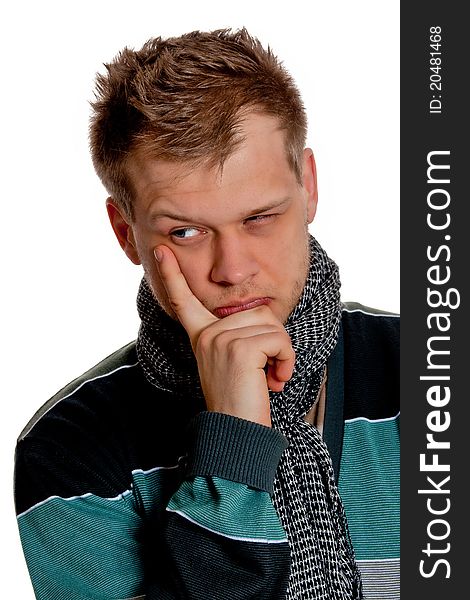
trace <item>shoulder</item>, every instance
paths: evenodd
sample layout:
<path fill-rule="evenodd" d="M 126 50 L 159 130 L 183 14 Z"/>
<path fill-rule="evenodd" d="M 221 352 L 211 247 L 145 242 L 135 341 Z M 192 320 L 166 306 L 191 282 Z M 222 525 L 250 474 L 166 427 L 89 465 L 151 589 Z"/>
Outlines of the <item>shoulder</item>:
<path fill-rule="evenodd" d="M 124 413 L 126 389 L 133 386 L 131 379 L 136 377 L 138 368 L 135 343 L 130 343 L 109 356 L 67 385 L 45 403 L 30 420 L 18 438 L 15 455 L 15 502 L 18 514 L 52 497 L 69 498 L 91 493 L 104 497 L 113 497 L 125 490 L 128 483 L 128 475 L 122 468 L 123 461 L 120 455 L 125 438 L 125 425 L 129 420 Z"/>
<path fill-rule="evenodd" d="M 369 347 L 378 345 L 383 348 L 386 344 L 390 349 L 394 348 L 398 352 L 399 347 L 400 317 L 398 314 L 389 312 L 366 306 L 356 302 L 343 302 L 342 319 L 342 324 L 345 336 L 348 342 L 355 344 L 355 346 L 367 344 Z"/>
<path fill-rule="evenodd" d="M 18 514 L 50 497 L 71 498 L 91 494 L 106 498 L 116 497 L 129 488 L 133 470 L 138 469 L 146 470 L 162 464 L 173 464 L 180 440 L 168 424 L 176 423 L 174 417 L 171 421 L 165 408 L 173 405 L 147 381 L 137 357 L 135 341 L 112 354 L 64 387 L 39 409 L 22 431 L 17 442 L 15 456 L 15 501 Z"/>
<path fill-rule="evenodd" d="M 400 320 L 399 315 L 365 306 L 361 304 L 348 302 L 343 305 L 342 326 L 344 345 L 344 361 L 345 387 L 349 400 L 345 409 L 345 418 L 353 418 L 360 416 L 375 419 L 395 416 L 399 411 L 399 373 L 400 359 L 399 352 Z"/>
<path fill-rule="evenodd" d="M 114 391 L 122 393 L 129 384 L 131 379 L 136 377 L 141 370 L 138 363 L 135 340 L 133 341 L 113 353 L 72 381 L 65 386 L 40 407 L 27 424 L 19 435 L 18 442 L 29 436 L 39 424 L 73 406 L 76 413 L 79 406 L 87 405 L 89 409 L 95 400 L 106 390 L 107 397 Z"/>
<path fill-rule="evenodd" d="M 400 318 L 400 314 L 395 313 L 367 306 L 357 302 L 342 302 L 342 310 L 343 318 L 354 320 L 362 320 L 363 322 L 378 323 L 394 322 L 398 325 Z"/>

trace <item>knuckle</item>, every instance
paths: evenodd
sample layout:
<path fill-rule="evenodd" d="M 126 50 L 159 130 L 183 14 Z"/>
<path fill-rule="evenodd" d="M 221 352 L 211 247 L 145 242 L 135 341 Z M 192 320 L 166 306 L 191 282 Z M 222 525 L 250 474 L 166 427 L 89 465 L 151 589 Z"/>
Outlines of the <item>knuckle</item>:
<path fill-rule="evenodd" d="M 246 357 L 246 344 L 244 340 L 240 338 L 233 338 L 228 341 L 226 345 L 227 350 L 227 354 L 230 359 L 236 361 L 240 358 Z"/>
<path fill-rule="evenodd" d="M 169 303 L 172 310 L 178 315 L 182 313 L 184 309 L 180 302 L 173 300 L 170 297 L 169 299 Z"/>
<path fill-rule="evenodd" d="M 230 345 L 230 341 L 233 335 L 231 330 L 222 330 L 215 336 L 213 341 L 214 347 L 218 352 L 223 352 Z"/>
<path fill-rule="evenodd" d="M 207 353 L 211 346 L 213 337 L 209 327 L 202 330 L 199 334 L 196 345 L 198 351 L 202 351 L 203 353 Z"/>
<path fill-rule="evenodd" d="M 274 315 L 270 308 L 266 305 L 257 306 L 254 310 L 261 316 L 265 319 L 269 321 L 273 320 Z"/>
<path fill-rule="evenodd" d="M 266 305 L 262 305 L 248 311 L 251 315 L 255 316 L 255 322 L 259 324 L 272 325 L 275 327 L 283 327 L 270 308 Z"/>
<path fill-rule="evenodd" d="M 186 304 L 184 300 L 175 295 L 169 294 L 168 295 L 168 300 L 172 309 L 173 309 L 176 314 L 178 314 L 184 311 L 185 305 Z"/>

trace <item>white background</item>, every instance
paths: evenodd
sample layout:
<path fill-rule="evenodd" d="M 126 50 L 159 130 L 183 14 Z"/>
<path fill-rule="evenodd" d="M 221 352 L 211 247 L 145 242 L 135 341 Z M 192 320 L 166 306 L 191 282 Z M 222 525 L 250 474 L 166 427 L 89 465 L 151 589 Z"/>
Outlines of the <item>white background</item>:
<path fill-rule="evenodd" d="M 125 45 L 137 48 L 151 36 L 180 34 L 190 30 L 245 26 L 281 57 L 302 91 L 309 118 L 309 144 L 314 150 L 318 168 L 319 202 L 317 217 L 310 229 L 341 269 L 343 300 L 354 300 L 386 310 L 399 312 L 399 1 L 366 0 L 317 0 L 277 3 L 273 0 L 227 2 L 203 0 L 170 2 L 105 0 L 75 4 L 49 0 L 23 2 L 19 0 L 1 12 L 1 102 L 2 290 L 1 294 L 2 374 L 1 464 L 2 468 L 2 595 L 27 600 L 34 598 L 19 542 L 13 508 L 12 477 L 15 438 L 36 409 L 63 385 L 136 336 L 138 322 L 134 299 L 142 272 L 125 259 L 109 226 L 104 208 L 105 192 L 94 173 L 88 154 L 87 125 L 95 73 Z"/>

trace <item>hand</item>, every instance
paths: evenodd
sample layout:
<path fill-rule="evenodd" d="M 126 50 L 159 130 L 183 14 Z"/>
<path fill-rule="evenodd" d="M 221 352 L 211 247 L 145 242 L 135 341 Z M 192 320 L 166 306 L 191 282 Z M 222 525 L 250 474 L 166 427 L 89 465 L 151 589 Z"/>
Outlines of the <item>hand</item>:
<path fill-rule="evenodd" d="M 167 246 L 158 246 L 158 269 L 172 308 L 188 334 L 197 361 L 200 379 L 208 410 L 225 413 L 265 425 L 271 426 L 268 388 L 274 391 L 281 391 L 292 375 L 295 359 L 291 341 L 284 327 L 276 318 L 267 305 L 236 313 L 220 319 L 207 310 L 191 291 L 172 251 Z M 267 375 L 263 369 L 268 365 Z"/>

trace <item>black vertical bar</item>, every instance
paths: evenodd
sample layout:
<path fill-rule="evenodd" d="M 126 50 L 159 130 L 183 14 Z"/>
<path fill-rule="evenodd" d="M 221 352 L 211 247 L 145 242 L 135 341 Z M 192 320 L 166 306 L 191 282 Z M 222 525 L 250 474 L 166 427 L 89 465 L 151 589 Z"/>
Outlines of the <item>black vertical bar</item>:
<path fill-rule="evenodd" d="M 470 330 L 467 317 L 469 290 L 470 239 L 469 194 L 466 178 L 470 169 L 468 104 L 470 41 L 468 21 L 464 15 L 465 2 L 431 0 L 419 3 L 401 2 L 401 271 L 402 275 L 401 298 L 402 314 L 401 351 L 402 464 L 401 515 L 401 598 L 405 600 L 418 598 L 435 599 L 454 599 L 468 596 L 469 551 L 467 542 L 470 532 L 467 506 L 470 495 L 467 491 L 470 432 L 468 428 L 470 395 L 468 387 L 470 376 L 468 341 Z"/>

